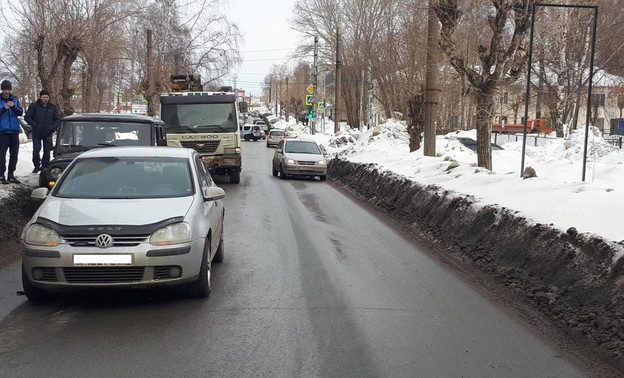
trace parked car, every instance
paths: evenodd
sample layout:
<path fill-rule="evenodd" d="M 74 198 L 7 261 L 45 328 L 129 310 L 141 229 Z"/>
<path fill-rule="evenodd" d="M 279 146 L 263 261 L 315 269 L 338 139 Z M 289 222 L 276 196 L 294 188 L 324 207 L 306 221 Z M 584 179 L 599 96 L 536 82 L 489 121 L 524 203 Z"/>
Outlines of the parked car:
<path fill-rule="evenodd" d="M 260 139 L 265 139 L 266 135 L 261 129 L 259 125 L 246 124 L 241 127 L 240 135 L 243 140 L 248 141 L 252 140 L 256 141 Z"/>
<path fill-rule="evenodd" d="M 112 114 L 87 113 L 83 114 L 74 114 L 63 118 L 59 127 L 53 152 L 54 159 L 50 163 L 48 167 L 41 170 L 39 178 L 39 186 L 51 188 L 59 178 L 63 171 L 75 157 L 85 151 L 96 148 L 126 146 L 167 146 L 166 138 L 163 121 L 157 118 L 134 114 Z"/>
<path fill-rule="evenodd" d="M 465 137 L 457 137 L 456 139 L 465 146 L 470 149 L 476 152 L 477 150 L 477 141 L 471 138 Z M 504 149 L 500 146 L 496 144 L 492 143 L 491 145 L 491 149 L 494 150 L 502 150 Z"/>
<path fill-rule="evenodd" d="M 225 196 L 224 190 L 216 186 L 197 152 L 191 149 L 162 147 L 125 147 L 94 149 L 82 154 L 71 163 L 53 189 L 38 188 L 33 191 L 31 198 L 44 201 L 21 233 L 23 290 L 30 301 L 44 300 L 52 292 L 66 289 L 87 288 L 123 288 L 183 285 L 191 297 L 207 297 L 211 289 L 210 282 L 211 262 L 221 262 L 224 257 L 223 231 L 224 207 L 221 199 Z"/>
<path fill-rule="evenodd" d="M 262 120 L 256 120 L 255 119 L 254 124 L 260 126 L 260 128 L 265 135 L 266 136 L 270 130 L 270 129 L 266 122 Z"/>
<path fill-rule="evenodd" d="M 21 126 L 24 131 L 24 132 L 27 137 L 27 139 L 32 139 L 32 128 L 25 120 L 23 116 L 18 116 L 18 119 Z"/>
<path fill-rule="evenodd" d="M 283 179 L 290 175 L 293 176 L 318 176 L 321 181 L 325 181 L 327 173 L 327 165 L 326 160 L 321 150 L 315 141 L 311 140 L 291 139 L 286 138 L 279 142 L 274 154 L 272 162 L 272 172 L 273 176 L 278 176 Z"/>
<path fill-rule="evenodd" d="M 267 147 L 277 146 L 281 140 L 283 140 L 286 136 L 285 130 L 276 129 L 272 129 L 267 135 L 266 144 Z"/>

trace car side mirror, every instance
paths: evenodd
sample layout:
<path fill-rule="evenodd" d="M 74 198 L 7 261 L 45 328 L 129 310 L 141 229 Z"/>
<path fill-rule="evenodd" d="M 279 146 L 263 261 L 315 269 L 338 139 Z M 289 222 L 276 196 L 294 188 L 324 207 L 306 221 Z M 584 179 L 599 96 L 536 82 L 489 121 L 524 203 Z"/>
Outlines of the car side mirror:
<path fill-rule="evenodd" d="M 46 198 L 50 190 L 46 187 L 40 187 L 33 190 L 30 197 L 32 202 L 34 202 L 38 203 L 43 202 Z"/>
<path fill-rule="evenodd" d="M 204 192 L 204 201 L 212 201 L 221 199 L 225 197 L 225 192 L 222 188 L 218 187 L 208 187 Z"/>

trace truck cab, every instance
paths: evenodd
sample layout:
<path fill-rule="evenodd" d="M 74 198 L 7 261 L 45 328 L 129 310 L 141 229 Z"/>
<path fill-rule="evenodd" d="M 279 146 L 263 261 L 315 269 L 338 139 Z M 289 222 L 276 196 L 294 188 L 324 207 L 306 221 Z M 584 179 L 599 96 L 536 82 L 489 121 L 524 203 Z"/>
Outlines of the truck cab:
<path fill-rule="evenodd" d="M 195 149 L 200 155 L 205 166 L 211 173 L 221 175 L 228 175 L 230 183 L 239 183 L 242 164 L 241 153 L 241 139 L 239 131 L 239 114 L 235 95 L 230 88 L 225 87 L 217 92 L 202 91 L 201 86 L 191 84 L 198 81 L 197 75 L 187 75 L 185 79 L 172 74 L 172 82 L 177 84 L 173 88 L 179 92 L 164 93 L 160 95 L 161 112 L 160 117 L 165 123 L 167 138 L 167 145 Z"/>
<path fill-rule="evenodd" d="M 74 114 L 63 118 L 57 131 L 55 146 L 53 150 L 53 158 L 48 167 L 41 170 L 39 177 L 39 186 L 51 189 L 67 166 L 79 155 L 85 151 L 97 148 L 113 148 L 117 146 L 143 146 L 166 145 L 166 138 L 164 124 L 160 119 L 135 114 L 99 113 L 85 113 L 83 114 Z"/>

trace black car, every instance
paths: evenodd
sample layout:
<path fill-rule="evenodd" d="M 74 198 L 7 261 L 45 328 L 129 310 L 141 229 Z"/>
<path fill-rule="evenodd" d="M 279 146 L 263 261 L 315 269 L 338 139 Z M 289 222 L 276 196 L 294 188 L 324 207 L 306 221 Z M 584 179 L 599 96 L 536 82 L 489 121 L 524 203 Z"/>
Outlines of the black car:
<path fill-rule="evenodd" d="M 456 139 L 463 144 L 463 145 L 476 152 L 477 150 L 477 141 L 471 138 L 465 137 L 457 137 Z M 502 150 L 504 149 L 500 146 L 496 144 L 492 143 L 491 146 L 492 150 Z"/>
<path fill-rule="evenodd" d="M 53 159 L 47 168 L 41 170 L 39 178 L 39 186 L 52 188 L 66 167 L 80 154 L 91 149 L 120 146 L 167 146 L 163 120 L 137 114 L 98 113 L 72 114 L 62 119 L 57 133 L 55 146 L 53 152 Z"/>

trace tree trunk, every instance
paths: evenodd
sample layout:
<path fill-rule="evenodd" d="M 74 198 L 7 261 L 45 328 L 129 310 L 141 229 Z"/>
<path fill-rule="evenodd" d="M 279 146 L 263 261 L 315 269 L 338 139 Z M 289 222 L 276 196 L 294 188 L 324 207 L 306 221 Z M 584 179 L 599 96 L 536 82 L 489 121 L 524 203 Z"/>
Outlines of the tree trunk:
<path fill-rule="evenodd" d="M 478 166 L 483 167 L 492 171 L 491 135 L 491 127 L 494 109 L 494 102 L 493 95 L 475 91 L 476 113 L 477 145 Z"/>

